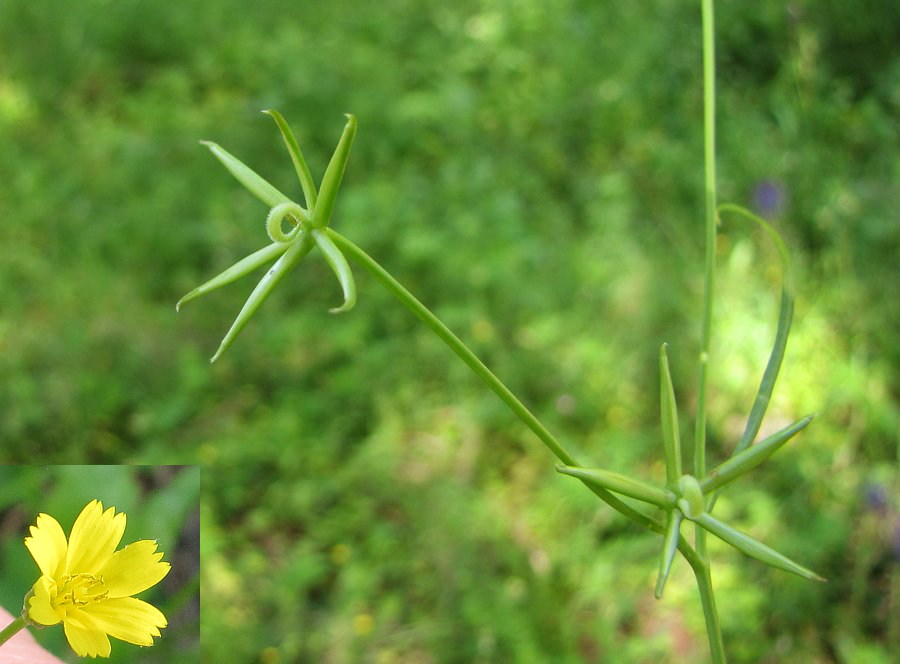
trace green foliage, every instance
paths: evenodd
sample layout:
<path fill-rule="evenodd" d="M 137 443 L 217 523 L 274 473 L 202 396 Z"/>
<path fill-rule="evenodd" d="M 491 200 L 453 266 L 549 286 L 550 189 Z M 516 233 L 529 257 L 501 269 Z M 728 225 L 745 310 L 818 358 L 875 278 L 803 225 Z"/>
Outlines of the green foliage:
<path fill-rule="evenodd" d="M 0 449 L 7 463 L 205 463 L 210 470 L 203 503 L 204 656 L 211 661 L 437 662 L 696 661 L 706 655 L 705 637 L 685 564 L 674 563 L 662 603 L 650 597 L 659 539 L 635 531 L 568 478 L 559 478 L 535 439 L 371 278 L 360 278 L 358 307 L 340 318 L 326 314 L 340 293 L 323 260 L 291 274 L 225 358 L 211 370 L 206 359 L 251 288 L 242 281 L 175 316 L 173 300 L 264 243 L 266 209 L 241 189 L 195 142 L 202 137 L 221 143 L 296 201 L 300 191 L 276 132 L 258 110 L 277 107 L 290 119 L 318 182 L 335 144 L 327 128 L 349 110 L 361 123 L 332 223 L 409 284 L 584 461 L 658 481 L 659 419 L 657 349 L 668 340 L 678 404 L 691 411 L 703 242 L 698 9 L 683 2 L 626 3 L 513 1 L 314 3 L 206 1 L 187 3 L 13 1 L 0 4 L 0 210 L 0 294 Z M 714 514 L 831 579 L 825 588 L 763 568 L 709 539 L 731 661 L 886 661 L 898 645 L 896 523 L 900 304 L 890 286 L 900 238 L 896 222 L 898 62 L 891 10 L 847 13 L 839 2 L 719 2 L 719 178 L 722 195 L 772 219 L 792 248 L 799 299 L 784 370 L 775 389 L 768 436 L 806 412 L 819 412 L 812 428 L 742 483 L 739 502 L 723 494 Z M 732 453 L 776 330 L 778 259 L 763 237 L 727 220 L 721 230 L 709 405 L 710 468 Z M 876 64 L 862 79 L 836 45 L 863 43 L 850 51 Z"/>

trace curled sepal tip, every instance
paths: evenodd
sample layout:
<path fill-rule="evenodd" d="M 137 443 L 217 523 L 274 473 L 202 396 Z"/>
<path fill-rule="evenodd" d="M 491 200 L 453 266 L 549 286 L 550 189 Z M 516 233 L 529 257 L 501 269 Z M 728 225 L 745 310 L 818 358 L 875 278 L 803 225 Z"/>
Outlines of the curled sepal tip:
<path fill-rule="evenodd" d="M 283 254 L 288 248 L 287 244 L 275 243 L 259 250 L 241 260 L 225 270 L 221 273 L 188 293 L 176 303 L 176 311 L 179 311 L 182 305 L 194 299 L 233 282 Z"/>
<path fill-rule="evenodd" d="M 252 193 L 271 207 L 290 200 L 286 196 L 255 172 L 219 145 L 209 141 L 199 141 L 212 152 L 234 177 Z"/>
<path fill-rule="evenodd" d="M 337 193 L 339 189 L 356 131 L 357 123 L 355 116 L 346 113 L 348 121 L 333 155 L 327 167 L 321 183 L 312 224 L 319 229 L 327 226 L 331 217 Z"/>
<path fill-rule="evenodd" d="M 671 486 L 677 482 L 681 475 L 681 454 L 677 407 L 667 355 L 667 344 L 663 343 L 660 349 L 659 357 L 660 375 L 660 408 L 666 467 L 667 484 Z"/>
<path fill-rule="evenodd" d="M 289 152 L 302 188 L 308 209 L 313 210 L 316 204 L 317 192 L 310 170 L 304 158 L 294 134 L 280 112 L 272 108 L 261 111 L 274 119 L 281 133 Z"/>
<path fill-rule="evenodd" d="M 302 222 L 308 222 L 308 218 L 304 209 L 297 204 L 291 201 L 278 204 L 271 209 L 266 221 L 266 227 L 267 233 L 272 241 L 278 243 L 287 243 L 292 241 L 302 229 Z M 285 234 L 282 227 L 282 221 L 287 215 L 294 227 L 291 231 Z"/>
<path fill-rule="evenodd" d="M 313 229 L 312 234 L 317 245 L 320 249 L 329 265 L 338 279 L 342 289 L 344 301 L 340 307 L 330 309 L 330 313 L 340 313 L 348 311 L 354 307 L 356 302 L 356 287 L 351 269 L 346 259 L 325 231 Z"/>
<path fill-rule="evenodd" d="M 660 559 L 659 570 L 655 590 L 655 598 L 660 600 L 663 595 L 665 585 L 669 576 L 675 553 L 677 548 L 683 514 L 677 508 L 668 512 L 665 535 L 662 548 L 660 552 Z"/>
<path fill-rule="evenodd" d="M 209 362 L 215 362 L 230 346 L 275 287 L 300 261 L 310 250 L 313 244 L 312 239 L 306 234 L 297 239 L 294 243 L 290 244 L 285 252 L 267 272 L 254 289 L 222 341 L 219 348 Z"/>
<path fill-rule="evenodd" d="M 800 576 L 814 581 L 825 582 L 826 579 L 805 567 L 795 562 L 761 542 L 721 521 L 712 516 L 707 511 L 691 519 L 706 530 L 745 554 L 771 566 Z"/>

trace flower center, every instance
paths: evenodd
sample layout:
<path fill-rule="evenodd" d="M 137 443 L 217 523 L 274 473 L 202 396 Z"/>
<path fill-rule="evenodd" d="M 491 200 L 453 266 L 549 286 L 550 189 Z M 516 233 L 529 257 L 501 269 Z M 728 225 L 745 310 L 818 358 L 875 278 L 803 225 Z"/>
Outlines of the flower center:
<path fill-rule="evenodd" d="M 88 573 L 80 573 L 78 574 L 66 575 L 62 577 L 62 586 L 58 592 L 55 604 L 57 608 L 81 607 L 91 603 L 106 599 L 109 592 L 103 580 L 102 576 L 98 577 Z"/>

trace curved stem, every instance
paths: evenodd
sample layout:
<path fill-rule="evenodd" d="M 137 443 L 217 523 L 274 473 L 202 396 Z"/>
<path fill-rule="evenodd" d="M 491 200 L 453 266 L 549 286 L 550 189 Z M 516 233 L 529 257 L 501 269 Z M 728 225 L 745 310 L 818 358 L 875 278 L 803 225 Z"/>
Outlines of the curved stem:
<path fill-rule="evenodd" d="M 19 616 L 0 632 L 0 645 L 2 645 L 23 628 L 25 627 L 25 621 L 23 616 Z"/>
<path fill-rule="evenodd" d="M 371 257 L 351 241 L 329 227 L 326 232 L 338 247 L 368 271 L 405 306 L 424 323 L 472 369 L 513 412 L 550 450 L 561 461 L 568 466 L 582 466 L 538 419 L 472 351 L 437 317 Z M 656 532 L 663 532 L 663 524 L 657 519 L 635 509 L 604 488 L 584 482 L 586 486 L 605 502 L 628 518 Z"/>

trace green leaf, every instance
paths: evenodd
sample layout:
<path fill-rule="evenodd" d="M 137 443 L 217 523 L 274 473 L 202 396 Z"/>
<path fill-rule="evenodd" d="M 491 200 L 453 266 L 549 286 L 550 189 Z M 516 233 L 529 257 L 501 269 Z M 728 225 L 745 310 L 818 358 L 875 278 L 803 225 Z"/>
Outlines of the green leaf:
<path fill-rule="evenodd" d="M 303 190 L 306 203 L 308 210 L 315 210 L 317 195 L 316 187 L 307 164 L 303 156 L 296 138 L 282 115 L 277 110 L 269 109 L 262 112 L 271 116 L 275 121 L 281 133 L 289 152 Z"/>
<path fill-rule="evenodd" d="M 657 581 L 655 589 L 655 595 L 656 599 L 660 599 L 663 594 L 665 585 L 670 572 L 675 553 L 677 548 L 681 523 L 683 519 L 683 515 L 681 511 L 677 509 L 668 511 L 666 527 L 662 548 L 660 552 L 660 563 Z"/>
<path fill-rule="evenodd" d="M 179 300 L 175 307 L 177 312 L 183 304 L 233 282 L 255 270 L 284 253 L 288 249 L 288 245 L 281 243 L 276 243 L 265 247 L 244 258 L 213 278 L 191 291 Z"/>
<path fill-rule="evenodd" d="M 560 464 L 556 466 L 558 472 L 572 476 L 594 485 L 664 508 L 671 508 L 675 506 L 676 498 L 675 494 L 671 492 L 621 474 L 601 469 L 588 469 Z"/>
<path fill-rule="evenodd" d="M 199 141 L 203 145 L 207 146 L 210 150 L 238 181 L 242 183 L 247 189 L 270 207 L 291 200 L 251 169 L 216 143 L 208 141 Z"/>
<path fill-rule="evenodd" d="M 289 245 L 286 251 L 260 281 L 254 289 L 221 343 L 219 348 L 210 361 L 215 362 L 230 346 L 275 287 L 300 261 L 309 252 L 313 245 L 312 239 L 309 234 L 305 234 Z"/>
<path fill-rule="evenodd" d="M 827 580 L 812 571 L 802 566 L 771 548 L 748 535 L 718 520 L 708 513 L 704 512 L 692 520 L 708 531 L 745 554 L 771 566 L 809 579 L 822 582 Z"/>
<path fill-rule="evenodd" d="M 662 343 L 660 350 L 659 358 L 660 374 L 660 399 L 661 419 L 666 465 L 667 485 L 674 486 L 682 475 L 680 438 L 679 431 L 677 407 L 666 351 L 668 344 Z"/>
<path fill-rule="evenodd" d="M 346 113 L 348 120 L 337 147 L 331 159 L 323 177 L 316 206 L 313 217 L 313 225 L 318 228 L 323 228 L 327 226 L 330 220 L 338 190 L 339 189 L 356 131 L 357 123 L 355 116 Z"/>
<path fill-rule="evenodd" d="M 318 247 L 322 250 L 324 256 L 337 277 L 343 291 L 344 301 L 340 307 L 330 309 L 330 313 L 339 313 L 348 311 L 354 307 L 356 302 L 356 290 L 355 283 L 351 269 L 345 258 L 326 232 L 318 229 L 313 229 L 312 234 Z"/>
<path fill-rule="evenodd" d="M 809 415 L 775 433 L 756 444 L 734 455 L 708 473 L 707 477 L 700 481 L 700 487 L 706 493 L 713 491 L 750 471 L 763 463 L 795 435 L 808 425 L 813 419 L 814 415 Z"/>

